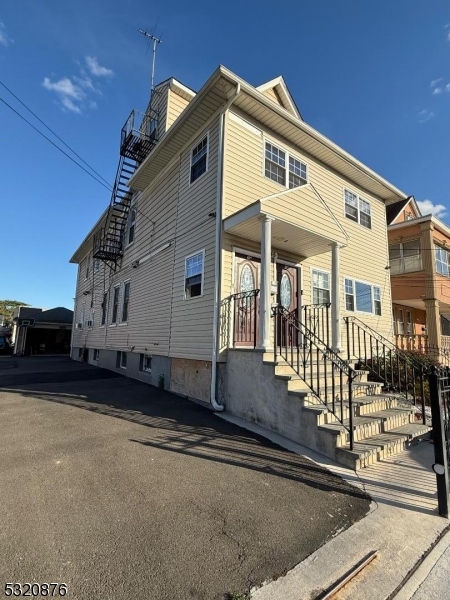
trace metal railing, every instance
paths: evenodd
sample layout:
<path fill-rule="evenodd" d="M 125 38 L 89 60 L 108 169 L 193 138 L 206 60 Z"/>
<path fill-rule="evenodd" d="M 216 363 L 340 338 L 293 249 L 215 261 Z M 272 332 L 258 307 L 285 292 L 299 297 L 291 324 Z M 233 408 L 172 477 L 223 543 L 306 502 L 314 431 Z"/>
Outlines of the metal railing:
<path fill-rule="evenodd" d="M 228 347 L 231 341 L 232 348 L 237 344 L 243 346 L 256 347 L 258 338 L 259 316 L 259 289 L 252 290 L 231 295 L 221 301 L 220 316 L 220 328 L 219 332 L 220 344 L 221 349 Z"/>
<path fill-rule="evenodd" d="M 330 347 L 330 311 L 331 303 L 325 303 L 323 304 L 315 304 L 302 306 L 301 310 L 302 316 L 302 321 L 309 330 L 316 334 L 319 338 L 323 340 L 326 345 Z"/>
<path fill-rule="evenodd" d="M 416 406 L 420 402 L 423 423 L 426 424 L 425 397 L 425 384 L 426 368 L 419 361 L 396 346 L 356 317 L 345 317 L 347 340 L 347 360 L 355 360 L 362 367 L 370 371 L 373 379 L 384 383 L 386 388 L 401 395 L 408 402 Z"/>
<path fill-rule="evenodd" d="M 294 371 L 309 387 L 322 404 L 330 411 L 347 431 L 351 450 L 354 448 L 354 433 L 353 420 L 354 416 L 353 393 L 353 383 L 358 373 L 344 361 L 317 335 L 285 309 L 276 305 L 273 309 L 274 325 L 274 359 L 276 363 L 277 356 L 282 357 Z M 345 407 L 348 407 L 348 419 L 345 418 Z"/>

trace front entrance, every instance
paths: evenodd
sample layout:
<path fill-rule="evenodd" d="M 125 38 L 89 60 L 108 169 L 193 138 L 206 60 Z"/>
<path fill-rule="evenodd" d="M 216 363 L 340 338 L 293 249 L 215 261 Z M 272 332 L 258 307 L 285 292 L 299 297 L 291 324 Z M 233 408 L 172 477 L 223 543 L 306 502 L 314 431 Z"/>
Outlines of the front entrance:
<path fill-rule="evenodd" d="M 298 302 L 298 268 L 281 263 L 277 263 L 278 304 L 290 313 L 295 319 L 299 319 Z M 291 344 L 298 345 L 298 331 L 295 329 L 288 332 L 278 331 L 278 336 L 277 343 L 282 346 L 287 346 Z"/>
<path fill-rule="evenodd" d="M 257 346 L 259 339 L 259 298 L 260 276 L 260 259 L 254 257 L 241 254 L 235 254 L 235 282 L 234 315 L 234 337 L 235 345 L 240 346 Z"/>
<path fill-rule="evenodd" d="M 234 342 L 236 346 L 243 346 L 256 347 L 259 342 L 259 314 L 260 298 L 259 294 L 261 265 L 259 258 L 241 253 L 235 253 L 235 278 L 234 319 Z M 278 303 L 296 318 L 299 318 L 298 277 L 298 268 L 284 263 L 276 261 L 277 296 L 273 296 L 273 301 Z M 293 339 L 290 333 L 288 342 L 297 344 L 297 336 Z"/>

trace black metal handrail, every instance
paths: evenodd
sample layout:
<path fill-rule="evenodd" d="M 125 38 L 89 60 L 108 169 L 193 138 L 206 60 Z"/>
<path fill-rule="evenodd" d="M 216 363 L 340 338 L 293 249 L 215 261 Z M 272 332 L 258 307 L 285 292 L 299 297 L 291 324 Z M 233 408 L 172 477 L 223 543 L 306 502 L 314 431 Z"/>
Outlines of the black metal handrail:
<path fill-rule="evenodd" d="M 229 346 L 231 327 L 233 332 L 232 339 L 232 347 L 237 343 L 256 347 L 258 336 L 259 314 L 259 289 L 249 290 L 231 295 L 221 301 L 220 316 L 220 328 L 219 332 L 221 350 Z"/>
<path fill-rule="evenodd" d="M 327 346 L 330 346 L 330 311 L 331 303 L 316 303 L 318 304 L 305 305 L 301 307 L 302 318 L 301 320 L 309 330 L 315 333 L 325 342 Z"/>
<path fill-rule="evenodd" d="M 426 425 L 425 400 L 425 384 L 426 368 L 419 362 L 398 348 L 391 342 L 372 329 L 367 325 L 355 317 L 343 317 L 346 324 L 347 342 L 347 360 L 356 360 L 359 365 L 370 371 L 377 381 L 383 382 L 387 388 L 402 395 L 406 401 L 417 407 L 417 400 L 421 400 L 422 420 Z"/>
<path fill-rule="evenodd" d="M 301 377 L 324 406 L 333 413 L 336 418 L 349 434 L 350 450 L 354 448 L 354 434 L 353 419 L 354 415 L 353 396 L 353 383 L 358 373 L 344 361 L 315 333 L 284 308 L 278 305 L 272 308 L 274 319 L 274 357 L 275 363 L 278 355 L 284 359 L 297 375 Z M 348 385 L 348 392 L 347 396 L 349 421 L 346 425 L 344 415 L 344 385 Z"/>

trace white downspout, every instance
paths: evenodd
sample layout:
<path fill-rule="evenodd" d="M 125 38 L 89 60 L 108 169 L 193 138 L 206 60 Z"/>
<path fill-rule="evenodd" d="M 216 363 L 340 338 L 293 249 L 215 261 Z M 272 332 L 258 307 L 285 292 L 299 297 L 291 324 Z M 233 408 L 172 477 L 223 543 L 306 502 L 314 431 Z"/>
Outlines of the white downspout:
<path fill-rule="evenodd" d="M 241 86 L 238 82 L 234 95 L 227 102 L 220 114 L 219 137 L 218 176 L 217 177 L 216 213 L 215 252 L 215 276 L 214 299 L 213 336 L 212 362 L 211 383 L 211 390 L 210 394 L 212 407 L 216 411 L 224 411 L 224 406 L 216 402 L 217 360 L 218 330 L 220 302 L 221 252 L 222 207 L 223 195 L 224 132 L 224 121 L 226 112 L 241 92 Z"/>

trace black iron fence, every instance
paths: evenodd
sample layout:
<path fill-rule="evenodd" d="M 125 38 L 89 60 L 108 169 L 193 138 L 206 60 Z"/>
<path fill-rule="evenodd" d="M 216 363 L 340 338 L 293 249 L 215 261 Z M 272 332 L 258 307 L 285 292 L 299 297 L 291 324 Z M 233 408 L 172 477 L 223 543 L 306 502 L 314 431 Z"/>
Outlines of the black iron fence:
<path fill-rule="evenodd" d="M 231 344 L 233 346 L 237 345 L 242 346 L 256 347 L 258 341 L 259 323 L 259 289 L 234 294 L 222 300 L 220 312 L 220 345 L 221 349 L 227 348 Z"/>
<path fill-rule="evenodd" d="M 301 311 L 301 317 L 300 319 L 308 329 L 318 336 L 327 346 L 330 346 L 330 311 L 331 303 L 326 303 L 324 304 L 315 304 L 302 306 Z"/>
<path fill-rule="evenodd" d="M 429 381 L 431 401 L 431 407 L 433 434 L 435 461 L 433 468 L 436 474 L 438 498 L 438 505 L 439 515 L 449 518 L 450 443 L 450 367 L 445 367 L 441 368 L 431 367 L 429 375 Z"/>
<path fill-rule="evenodd" d="M 289 365 L 305 382 L 319 400 L 336 418 L 346 428 L 351 451 L 354 446 L 354 433 L 353 420 L 354 416 L 353 393 L 353 383 L 357 375 L 356 371 L 353 369 L 326 345 L 323 340 L 283 307 L 275 306 L 273 310 L 274 322 L 274 361 L 280 355 Z"/>

